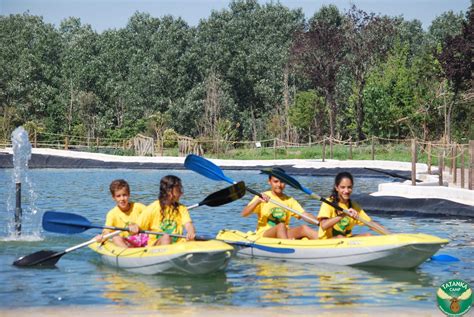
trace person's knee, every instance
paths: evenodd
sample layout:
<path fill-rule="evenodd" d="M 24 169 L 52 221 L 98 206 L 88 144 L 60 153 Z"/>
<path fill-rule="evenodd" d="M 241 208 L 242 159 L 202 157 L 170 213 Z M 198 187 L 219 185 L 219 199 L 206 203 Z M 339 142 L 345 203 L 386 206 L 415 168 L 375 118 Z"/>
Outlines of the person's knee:
<path fill-rule="evenodd" d="M 155 242 L 155 245 L 160 245 L 171 244 L 172 240 L 170 236 L 168 234 L 164 234 L 166 235 L 163 235 L 160 239 Z"/>
<path fill-rule="evenodd" d="M 311 231 L 311 229 L 308 225 L 304 224 L 301 226 L 301 231 L 305 233 L 307 233 Z"/>
<path fill-rule="evenodd" d="M 280 223 L 276 226 L 277 236 L 279 238 L 286 239 L 287 237 L 287 229 L 284 223 Z"/>
<path fill-rule="evenodd" d="M 286 227 L 284 223 L 280 223 L 276 225 L 276 230 L 279 232 L 286 231 Z"/>

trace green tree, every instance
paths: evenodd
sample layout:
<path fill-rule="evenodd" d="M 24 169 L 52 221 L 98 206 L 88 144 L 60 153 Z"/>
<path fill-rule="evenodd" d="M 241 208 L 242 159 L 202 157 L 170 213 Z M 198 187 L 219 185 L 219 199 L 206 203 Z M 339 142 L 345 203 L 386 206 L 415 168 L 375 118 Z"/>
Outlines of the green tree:
<path fill-rule="evenodd" d="M 347 42 L 349 49 L 350 70 L 353 78 L 353 94 L 351 100 L 355 111 L 356 133 L 359 140 L 366 139 L 363 131 L 363 127 L 365 116 L 364 109 L 363 92 L 366 82 L 366 77 L 371 68 L 375 66 L 377 62 L 382 61 L 390 49 L 395 31 L 395 24 L 393 20 L 386 17 L 377 16 L 373 13 L 369 14 L 353 6 L 347 14 Z"/>
<path fill-rule="evenodd" d="M 339 106 L 336 100 L 337 77 L 342 67 L 348 63 L 348 41 L 344 18 L 335 5 L 331 5 L 326 7 L 322 7 L 313 17 L 309 23 L 307 31 L 302 31 L 297 35 L 292 48 L 293 55 L 295 62 L 312 83 L 313 87 L 322 93 L 329 108 L 329 115 L 330 137 L 335 137 L 336 120 L 339 110 Z"/>
<path fill-rule="evenodd" d="M 81 25 L 80 19 L 76 18 L 70 18 L 62 21 L 59 30 L 62 40 L 62 50 L 60 58 L 61 66 L 61 94 L 60 99 L 62 111 L 61 115 L 66 124 L 64 131 L 69 136 L 72 132 L 74 125 L 81 124 L 80 113 L 84 114 L 88 107 L 79 104 L 79 98 L 84 96 L 90 92 L 94 93 L 99 76 L 98 71 L 97 54 L 97 34 L 92 29 L 90 25 Z M 93 114 L 87 114 L 88 118 Z"/>
<path fill-rule="evenodd" d="M 57 62 L 60 49 L 60 40 L 52 25 L 44 23 L 41 17 L 32 16 L 26 13 L 21 15 L 0 16 L 0 42 L 2 46 L 0 53 L 0 112 L 3 118 L 3 123 L 6 134 L 9 135 L 14 127 L 30 120 L 41 123 L 48 116 L 58 91 L 58 67 Z"/>
<path fill-rule="evenodd" d="M 273 110 L 282 104 L 282 100 L 284 81 L 284 68 L 288 61 L 288 55 L 293 33 L 302 24 L 303 16 L 301 10 L 290 10 L 280 4 L 272 4 L 261 5 L 255 0 L 241 1 L 231 1 L 228 10 L 214 11 L 209 18 L 200 22 L 197 31 L 197 42 L 194 53 L 199 54 L 198 68 L 202 79 L 207 78 L 211 69 L 221 76 L 222 81 L 230 87 L 230 96 L 238 106 L 230 113 L 226 114 L 227 119 L 241 123 L 241 135 L 246 138 L 257 139 L 267 132 L 266 125 L 268 118 Z"/>
<path fill-rule="evenodd" d="M 474 48 L 474 5 L 471 5 L 470 11 L 467 14 L 467 22 L 463 23 L 462 33 L 454 37 L 448 36 L 444 44 L 441 52 L 437 57 L 444 72 L 444 76 L 448 79 L 453 95 L 447 111 L 446 126 L 446 140 L 449 142 L 452 136 L 451 133 L 452 115 L 458 102 L 458 98 L 463 91 L 468 91 L 472 88 Z M 467 117 L 467 126 L 472 125 L 472 120 Z M 462 116 L 459 119 L 466 125 L 466 118 Z M 472 102 L 470 107 L 472 110 Z M 466 133 L 464 137 L 467 137 Z"/>
<path fill-rule="evenodd" d="M 317 136 L 321 136 L 321 131 L 325 121 L 320 119 L 327 116 L 323 97 L 318 96 L 314 90 L 308 90 L 310 91 L 297 92 L 294 103 L 290 109 L 290 123 L 300 130 L 304 131 L 309 137 L 314 131 Z"/>
<path fill-rule="evenodd" d="M 463 23 L 465 19 L 462 13 L 457 14 L 452 11 L 448 11 L 443 13 L 435 18 L 432 22 L 428 30 L 428 36 L 429 42 L 431 46 L 435 47 L 439 44 L 442 44 L 448 36 L 453 37 L 458 35 L 462 33 L 462 29 Z"/>
<path fill-rule="evenodd" d="M 383 63 L 369 75 L 364 93 L 364 99 L 366 102 L 366 114 L 365 126 L 367 133 L 372 135 L 389 138 L 404 138 L 408 136 L 414 136 L 413 125 L 410 117 L 415 114 L 414 88 L 417 84 L 409 65 L 408 61 L 409 55 L 409 44 L 402 45 L 399 42 L 389 56 L 387 62 Z"/>

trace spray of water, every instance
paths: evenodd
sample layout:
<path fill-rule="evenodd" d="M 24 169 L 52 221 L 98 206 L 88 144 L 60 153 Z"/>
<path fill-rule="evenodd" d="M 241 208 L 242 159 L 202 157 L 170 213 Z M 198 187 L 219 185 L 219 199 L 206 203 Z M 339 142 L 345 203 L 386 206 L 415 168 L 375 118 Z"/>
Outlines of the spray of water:
<path fill-rule="evenodd" d="M 26 240 L 28 241 L 40 239 L 40 216 L 35 203 L 37 198 L 33 185 L 29 178 L 28 171 L 28 163 L 31 157 L 31 151 L 32 147 L 28 138 L 28 134 L 23 127 L 18 127 L 13 132 L 11 137 L 13 150 L 13 171 L 11 188 L 7 203 L 7 210 L 12 216 L 7 225 L 7 239 L 17 239 L 15 231 L 14 213 L 15 211 L 15 187 L 17 183 L 21 183 L 22 189 L 22 229 L 21 240 Z"/>

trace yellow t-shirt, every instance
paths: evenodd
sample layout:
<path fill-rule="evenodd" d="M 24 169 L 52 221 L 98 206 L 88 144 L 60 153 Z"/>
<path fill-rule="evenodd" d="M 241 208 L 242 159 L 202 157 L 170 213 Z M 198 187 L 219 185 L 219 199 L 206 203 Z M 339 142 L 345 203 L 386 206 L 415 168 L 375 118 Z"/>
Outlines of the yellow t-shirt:
<path fill-rule="evenodd" d="M 142 230 L 148 230 L 158 232 L 165 232 L 169 234 L 175 234 L 179 235 L 183 234 L 183 226 L 192 221 L 190 217 L 188 209 L 183 205 L 180 204 L 177 209 L 173 210 L 170 206 L 166 207 L 164 211 L 164 217 L 162 217 L 159 199 L 147 206 L 138 218 L 136 223 L 140 228 Z M 149 235 L 148 245 L 153 245 L 160 236 L 158 235 Z M 178 238 L 172 238 L 173 242 L 178 241 Z"/>
<path fill-rule="evenodd" d="M 116 206 L 110 210 L 107 214 L 106 219 L 105 226 L 111 226 L 125 228 L 123 227 L 128 227 L 130 223 L 134 223 L 145 208 L 145 204 L 130 202 L 130 208 L 128 213 L 123 212 L 118 206 Z M 128 231 L 123 231 L 120 235 L 123 237 L 127 237 L 130 235 Z"/>
<path fill-rule="evenodd" d="M 347 237 L 352 236 L 352 230 L 355 225 L 364 225 L 364 223 L 358 220 L 356 220 L 348 216 L 346 216 L 337 223 L 332 227 L 324 231 L 320 225 L 318 234 L 320 239 L 328 239 L 338 235 L 343 235 Z M 337 216 L 335 208 L 326 203 L 322 203 L 317 219 L 321 221 L 322 218 L 333 218 Z M 358 212 L 360 217 L 367 221 L 371 221 L 371 219 L 357 203 L 352 202 L 352 208 Z M 349 209 L 349 206 L 339 201 L 338 205 L 344 209 Z M 333 199 L 328 198 L 329 202 Z"/>
<path fill-rule="evenodd" d="M 258 217 L 257 232 L 262 232 L 267 230 L 282 222 L 288 227 L 292 216 L 299 219 L 302 217 L 289 211 L 269 201 L 268 203 L 263 202 L 259 204 L 254 208 L 253 213 L 257 213 Z M 306 212 L 301 206 L 294 198 L 284 195 L 281 198 L 277 196 L 270 191 L 263 193 L 270 197 L 270 198 L 283 204 L 302 213 Z M 255 202 L 260 197 L 256 196 L 250 201 L 249 205 Z"/>

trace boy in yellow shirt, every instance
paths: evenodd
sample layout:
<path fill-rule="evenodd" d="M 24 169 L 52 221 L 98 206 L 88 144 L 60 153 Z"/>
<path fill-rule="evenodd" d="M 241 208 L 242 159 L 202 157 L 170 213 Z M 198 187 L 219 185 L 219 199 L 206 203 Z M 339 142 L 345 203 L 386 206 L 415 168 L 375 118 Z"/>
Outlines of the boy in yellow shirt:
<path fill-rule="evenodd" d="M 137 202 L 129 202 L 130 194 L 130 188 L 128 183 L 122 179 L 118 179 L 111 182 L 110 187 L 110 191 L 113 199 L 116 203 L 116 206 L 107 213 L 105 226 L 110 226 L 124 228 L 129 227 L 130 224 L 135 222 L 144 209 L 146 207 L 142 204 Z M 126 248 L 131 247 L 142 247 L 147 244 L 148 236 L 144 234 L 132 235 L 127 231 L 123 231 L 121 234 L 112 238 L 112 242 L 118 246 Z M 96 240 L 101 243 L 104 235 L 113 231 L 108 229 L 104 229 L 101 235 L 96 236 Z"/>
<path fill-rule="evenodd" d="M 272 189 L 261 194 L 263 199 L 256 195 L 245 208 L 241 211 L 241 216 L 246 217 L 252 213 L 256 213 L 258 217 L 257 233 L 265 237 L 285 239 L 299 239 L 305 237 L 309 239 L 318 239 L 318 232 L 306 225 L 290 228 L 289 226 L 291 217 L 301 218 L 301 216 L 294 214 L 287 210 L 279 206 L 272 203 L 270 199 L 275 200 L 315 220 L 317 219 L 311 214 L 306 212 L 295 199 L 284 194 L 285 184 L 269 172 L 268 183 Z M 277 167 L 273 169 L 283 170 Z"/>

